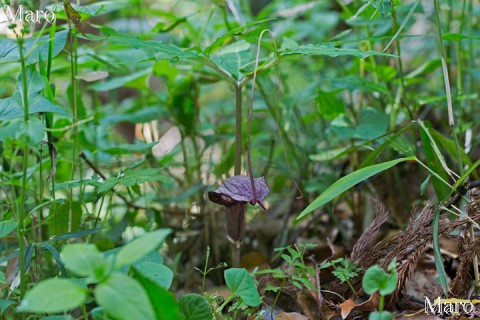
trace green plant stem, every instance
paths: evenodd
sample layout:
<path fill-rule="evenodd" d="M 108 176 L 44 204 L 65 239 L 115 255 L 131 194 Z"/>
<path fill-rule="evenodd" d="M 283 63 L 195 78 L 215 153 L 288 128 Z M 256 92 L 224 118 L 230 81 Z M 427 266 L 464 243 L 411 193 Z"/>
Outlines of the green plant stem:
<path fill-rule="evenodd" d="M 78 129 L 76 125 L 78 121 L 77 90 L 77 80 L 75 77 L 77 72 L 76 68 L 77 58 L 77 40 L 74 33 L 75 29 L 71 27 L 70 32 L 70 62 L 71 74 L 72 94 L 73 116 L 73 129 L 72 133 L 73 137 L 72 158 L 71 179 L 72 180 L 74 179 L 76 164 L 77 142 L 77 137 Z M 73 191 L 74 190 L 70 189 L 69 196 L 69 201 L 70 205 L 68 219 L 68 232 L 72 232 L 72 226 L 73 214 L 72 210 L 73 196 Z"/>
<path fill-rule="evenodd" d="M 384 306 L 384 298 L 386 298 L 382 295 L 380 295 L 379 299 L 379 303 L 378 308 L 380 312 L 383 312 Z"/>
<path fill-rule="evenodd" d="M 24 139 L 24 150 L 22 168 L 22 186 L 21 190 L 18 217 L 17 237 L 19 242 L 19 257 L 20 291 L 20 299 L 22 299 L 26 291 L 25 272 L 25 241 L 24 237 L 25 233 L 24 226 L 25 206 L 26 196 L 27 173 L 29 149 L 29 136 L 27 132 Z M 20 57 L 23 86 L 24 122 L 28 127 L 29 117 L 29 105 L 28 96 L 27 77 L 27 73 L 23 47 L 24 43 L 24 39 L 19 37 L 17 39 Z"/>
<path fill-rule="evenodd" d="M 241 175 L 241 167 L 242 149 L 243 151 L 242 142 L 242 88 L 238 83 L 235 86 L 235 147 L 234 170 L 234 175 Z"/>
<path fill-rule="evenodd" d="M 84 320 L 88 320 L 89 319 L 88 316 L 86 308 L 85 303 L 82 303 L 81 307 L 83 316 L 84 318 Z"/>
<path fill-rule="evenodd" d="M 241 254 L 240 247 L 238 247 L 234 244 L 232 244 L 232 267 L 235 268 L 239 268 L 240 266 Z"/>

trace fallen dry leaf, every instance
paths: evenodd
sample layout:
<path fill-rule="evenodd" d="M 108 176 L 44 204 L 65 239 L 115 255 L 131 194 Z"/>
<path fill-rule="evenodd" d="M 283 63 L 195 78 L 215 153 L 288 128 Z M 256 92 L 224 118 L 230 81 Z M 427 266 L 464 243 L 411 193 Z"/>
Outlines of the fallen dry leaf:
<path fill-rule="evenodd" d="M 342 319 L 343 319 L 347 318 L 351 311 L 357 305 L 354 300 L 349 299 L 338 305 L 340 306 Z"/>
<path fill-rule="evenodd" d="M 295 312 L 289 313 L 282 312 L 275 317 L 275 320 L 309 320 L 309 318 L 301 314 Z"/>

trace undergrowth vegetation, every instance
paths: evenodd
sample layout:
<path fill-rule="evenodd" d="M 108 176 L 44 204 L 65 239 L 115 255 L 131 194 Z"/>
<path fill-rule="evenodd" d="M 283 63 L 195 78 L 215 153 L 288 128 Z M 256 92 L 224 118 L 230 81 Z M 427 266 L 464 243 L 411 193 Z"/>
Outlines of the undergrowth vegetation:
<path fill-rule="evenodd" d="M 472 0 L 353 0 L 349 1 L 261 0 L 1 1 L 0 13 L 0 147 L 0 319 L 190 319 L 363 319 L 424 318 L 424 311 L 442 319 L 454 313 L 445 304 L 478 299 L 480 241 L 477 237 L 480 214 L 478 170 L 479 161 L 478 64 L 478 3 Z M 459 309 L 457 314 L 469 317 L 480 313 L 473 307 Z M 449 302 L 427 305 L 425 299 L 450 298 Z"/>

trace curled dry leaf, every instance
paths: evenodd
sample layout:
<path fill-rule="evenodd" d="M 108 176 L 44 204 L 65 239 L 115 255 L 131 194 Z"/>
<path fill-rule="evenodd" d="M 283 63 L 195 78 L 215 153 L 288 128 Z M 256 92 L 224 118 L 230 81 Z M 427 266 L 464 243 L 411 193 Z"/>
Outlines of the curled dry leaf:
<path fill-rule="evenodd" d="M 338 305 L 340 306 L 342 319 L 346 319 L 350 313 L 353 308 L 358 305 L 351 299 L 349 299 Z"/>
<path fill-rule="evenodd" d="M 378 292 L 375 292 L 377 293 L 372 294 L 368 300 L 359 304 L 358 304 L 354 301 L 350 299 L 345 301 L 339 305 L 341 312 L 342 319 L 346 319 L 350 314 L 353 310 L 370 313 L 377 309 L 379 299 Z"/>

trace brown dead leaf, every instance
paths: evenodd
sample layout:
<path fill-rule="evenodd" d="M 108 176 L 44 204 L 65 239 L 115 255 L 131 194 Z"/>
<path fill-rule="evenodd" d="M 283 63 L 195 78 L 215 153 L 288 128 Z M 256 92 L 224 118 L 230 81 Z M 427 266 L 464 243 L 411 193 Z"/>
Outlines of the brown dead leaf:
<path fill-rule="evenodd" d="M 73 8 L 70 2 L 70 0 L 63 0 L 65 10 L 68 20 L 72 22 L 75 26 L 78 32 L 79 32 L 84 36 L 86 36 L 83 30 L 82 25 L 80 21 L 81 17 L 79 13 Z"/>
<path fill-rule="evenodd" d="M 359 304 L 358 304 L 354 301 L 351 299 L 349 299 L 338 305 L 340 307 L 342 319 L 346 319 L 350 314 L 353 310 L 364 312 L 370 312 L 368 313 L 375 311 L 377 308 L 379 299 L 378 298 L 378 293 L 373 293 L 368 300 Z"/>
<path fill-rule="evenodd" d="M 297 297 L 297 301 L 301 309 L 302 313 L 304 313 L 308 318 L 309 319 L 324 319 L 322 313 L 316 300 L 309 290 L 303 289 L 298 293 Z"/>
<path fill-rule="evenodd" d="M 339 305 L 340 306 L 342 319 L 343 319 L 347 318 L 351 311 L 357 304 L 352 299 L 348 299 Z"/>
<path fill-rule="evenodd" d="M 309 320 L 309 318 L 299 313 L 294 312 L 290 313 L 288 313 L 282 312 L 275 317 L 275 320 Z"/>

